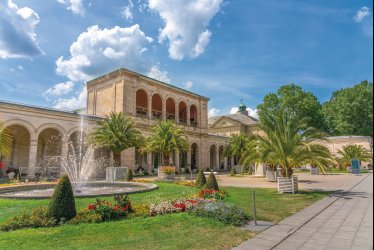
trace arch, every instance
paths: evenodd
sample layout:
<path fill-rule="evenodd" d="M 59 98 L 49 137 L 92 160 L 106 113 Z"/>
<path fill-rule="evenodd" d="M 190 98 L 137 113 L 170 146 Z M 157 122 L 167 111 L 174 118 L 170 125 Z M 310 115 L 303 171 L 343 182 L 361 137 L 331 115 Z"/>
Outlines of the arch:
<path fill-rule="evenodd" d="M 156 93 L 157 94 L 153 94 L 152 99 L 152 118 L 155 119 L 162 119 L 162 111 L 163 101 L 160 95 Z"/>
<path fill-rule="evenodd" d="M 196 126 L 198 125 L 198 113 L 196 105 L 192 104 L 190 107 L 190 124 Z"/>
<path fill-rule="evenodd" d="M 139 117 L 147 117 L 148 115 L 148 96 L 146 91 L 142 89 L 138 89 L 136 92 L 136 115 Z"/>
<path fill-rule="evenodd" d="M 210 169 L 216 169 L 217 165 L 216 158 L 217 160 L 217 147 L 214 143 L 212 146 L 211 144 L 210 151 Z"/>
<path fill-rule="evenodd" d="M 169 97 L 168 99 L 167 97 L 166 104 L 166 119 L 175 120 L 176 118 L 176 106 L 175 102 L 173 98 Z"/>
<path fill-rule="evenodd" d="M 191 170 L 197 169 L 198 165 L 198 147 L 197 143 L 193 143 L 191 146 Z"/>
<path fill-rule="evenodd" d="M 185 102 L 181 101 L 179 104 L 179 123 L 183 124 L 187 124 L 187 106 Z"/>
<path fill-rule="evenodd" d="M 22 175 L 27 174 L 28 170 L 30 149 L 31 135 L 27 127 L 22 125 L 17 124 L 13 124 L 5 128 L 8 130 L 12 136 L 13 140 L 12 144 L 11 153 L 9 157 L 5 158 L 5 163 L 9 166 L 15 167 L 19 170 Z"/>
<path fill-rule="evenodd" d="M 25 127 L 28 131 L 31 137 L 35 132 L 36 131 L 35 127 L 32 124 L 27 121 L 20 119 L 11 119 L 13 120 L 8 120 L 4 122 L 4 127 L 9 127 L 15 125 L 19 125 Z"/>
<path fill-rule="evenodd" d="M 63 127 L 58 124 L 52 123 L 46 123 L 48 124 L 44 124 L 37 128 L 36 132 L 36 136 L 39 137 L 40 133 L 47 129 L 54 129 L 58 131 L 61 135 L 63 138 L 66 134 L 67 136 L 67 133 Z"/>
<path fill-rule="evenodd" d="M 48 126 L 39 132 L 38 136 L 37 153 L 37 172 L 47 173 L 50 175 L 58 175 L 60 172 L 60 158 L 62 154 L 62 143 L 64 135 L 61 131 L 56 128 L 50 127 L 52 126 Z"/>

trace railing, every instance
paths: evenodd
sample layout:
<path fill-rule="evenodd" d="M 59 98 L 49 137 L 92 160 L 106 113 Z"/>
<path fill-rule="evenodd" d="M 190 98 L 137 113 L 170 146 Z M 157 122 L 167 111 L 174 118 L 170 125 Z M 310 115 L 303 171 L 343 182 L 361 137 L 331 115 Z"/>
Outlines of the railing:
<path fill-rule="evenodd" d="M 148 113 L 146 108 L 137 106 L 136 109 L 136 116 L 139 117 L 143 118 L 147 118 Z"/>

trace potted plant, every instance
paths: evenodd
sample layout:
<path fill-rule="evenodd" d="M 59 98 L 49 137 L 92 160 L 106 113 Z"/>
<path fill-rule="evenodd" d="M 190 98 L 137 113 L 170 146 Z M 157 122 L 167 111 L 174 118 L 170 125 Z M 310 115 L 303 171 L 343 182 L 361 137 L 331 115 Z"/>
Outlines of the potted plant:
<path fill-rule="evenodd" d="M 311 165 L 310 170 L 310 174 L 313 175 L 319 175 L 319 168 L 317 166 L 313 165 Z"/>
<path fill-rule="evenodd" d="M 266 180 L 270 182 L 276 182 L 277 180 L 277 167 L 275 165 L 269 164 L 268 164 L 266 168 Z"/>
<path fill-rule="evenodd" d="M 6 175 L 7 174 L 9 179 L 11 180 L 15 178 L 17 176 L 19 176 L 19 170 L 13 167 L 9 167 L 6 171 Z"/>

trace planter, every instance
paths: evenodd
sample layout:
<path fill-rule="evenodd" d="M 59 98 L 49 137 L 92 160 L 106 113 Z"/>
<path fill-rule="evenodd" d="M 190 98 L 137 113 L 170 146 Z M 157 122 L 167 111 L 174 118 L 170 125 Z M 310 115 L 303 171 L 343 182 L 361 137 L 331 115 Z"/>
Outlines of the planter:
<path fill-rule="evenodd" d="M 9 173 L 8 174 L 8 178 L 10 179 L 14 179 L 15 175 L 15 172 L 11 172 Z"/>
<path fill-rule="evenodd" d="M 290 193 L 294 194 L 298 192 L 298 178 L 293 176 L 291 177 L 278 177 L 278 193 Z"/>
<path fill-rule="evenodd" d="M 352 173 L 352 167 L 350 166 L 347 167 L 347 172 L 350 173 Z"/>
<path fill-rule="evenodd" d="M 315 168 L 311 167 L 310 170 L 310 174 L 313 175 L 319 175 L 319 168 Z"/>
<path fill-rule="evenodd" d="M 276 182 L 277 180 L 277 171 L 271 170 L 267 170 L 266 173 L 266 180 L 270 182 Z"/>
<path fill-rule="evenodd" d="M 158 178 L 161 179 L 175 179 L 175 174 L 176 170 L 175 167 L 167 166 L 163 166 L 158 168 Z"/>

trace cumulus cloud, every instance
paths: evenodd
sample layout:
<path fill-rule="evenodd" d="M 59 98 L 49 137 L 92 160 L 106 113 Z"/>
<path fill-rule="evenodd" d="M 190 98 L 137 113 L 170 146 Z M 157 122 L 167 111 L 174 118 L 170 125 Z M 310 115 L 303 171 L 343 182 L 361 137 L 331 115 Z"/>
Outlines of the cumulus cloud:
<path fill-rule="evenodd" d="M 77 93 L 77 96 L 75 96 L 68 98 L 61 98 L 54 102 L 54 108 L 58 109 L 71 110 L 75 110 L 86 106 L 87 93 L 85 88 L 80 91 L 82 92 Z"/>
<path fill-rule="evenodd" d="M 74 88 L 74 83 L 70 81 L 69 81 L 65 83 L 60 83 L 56 84 L 44 92 L 44 96 L 48 99 L 50 97 L 59 96 L 67 94 L 71 92 Z"/>
<path fill-rule="evenodd" d="M 169 44 L 169 57 L 176 60 L 181 60 L 185 57 L 195 58 L 204 53 L 205 49 L 209 42 L 212 34 L 207 28 L 211 20 L 220 10 L 223 0 L 149 0 L 149 9 L 158 13 L 165 23 L 165 27 L 160 30 L 159 43 L 168 40 Z"/>
<path fill-rule="evenodd" d="M 188 81 L 184 84 L 184 88 L 187 90 L 191 89 L 193 86 L 194 85 L 193 82 L 189 81 Z"/>
<path fill-rule="evenodd" d="M 132 10 L 134 6 L 133 2 L 130 0 L 129 1 L 129 2 L 127 6 L 122 7 L 122 12 L 121 12 L 124 17 L 127 21 L 132 22 L 133 18 Z"/>
<path fill-rule="evenodd" d="M 83 5 L 83 0 L 58 0 L 56 1 L 63 5 L 74 14 L 75 14 L 79 15 L 84 16 L 85 12 L 85 9 Z"/>
<path fill-rule="evenodd" d="M 38 14 L 32 9 L 28 7 L 20 8 L 10 0 L 6 1 L 0 1 L 0 58 L 4 59 L 11 58 L 31 58 L 43 54 L 43 51 L 39 48 L 36 36 L 35 29 L 40 20 Z"/>
<path fill-rule="evenodd" d="M 215 108 L 211 108 L 208 113 L 208 117 L 213 117 L 217 116 L 220 112 L 220 110 Z"/>
<path fill-rule="evenodd" d="M 361 9 L 357 11 L 354 17 L 354 21 L 358 22 L 362 22 L 363 20 L 371 15 L 370 10 L 368 7 L 362 7 Z"/>
<path fill-rule="evenodd" d="M 247 110 L 249 114 L 249 116 L 251 116 L 257 119 L 258 119 L 258 111 L 257 109 L 247 108 Z M 234 114 L 238 112 L 238 107 L 233 107 L 230 112 L 230 114 Z"/>
<path fill-rule="evenodd" d="M 147 49 L 146 46 L 154 40 L 147 36 L 140 28 L 138 24 L 129 27 L 123 28 L 117 26 L 111 29 L 100 29 L 97 25 L 89 27 L 86 32 L 81 33 L 75 42 L 71 45 L 70 50 L 71 57 L 68 60 L 63 57 L 58 58 L 56 62 L 56 70 L 59 75 L 66 76 L 72 81 L 86 81 L 116 68 L 125 67 L 134 70 L 142 71 L 141 67 L 145 66 L 142 56 Z"/>
<path fill-rule="evenodd" d="M 147 74 L 149 77 L 163 82 L 170 83 L 171 81 L 168 76 L 168 73 L 169 72 L 160 70 L 159 65 L 156 65 L 152 66 Z"/>

